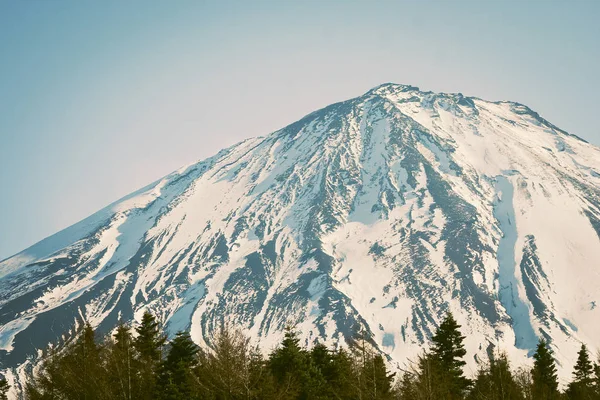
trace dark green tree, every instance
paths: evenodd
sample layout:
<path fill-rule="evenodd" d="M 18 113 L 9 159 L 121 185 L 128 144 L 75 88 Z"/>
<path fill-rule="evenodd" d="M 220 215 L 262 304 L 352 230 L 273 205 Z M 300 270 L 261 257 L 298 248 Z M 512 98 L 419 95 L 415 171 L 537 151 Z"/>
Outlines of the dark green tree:
<path fill-rule="evenodd" d="M 357 399 L 360 395 L 358 374 L 360 371 L 359 366 L 355 365 L 355 361 L 347 351 L 341 348 L 331 353 L 331 364 L 326 376 L 327 384 L 335 399 Z"/>
<path fill-rule="evenodd" d="M 159 324 L 151 313 L 145 312 L 143 315 L 140 325 L 136 328 L 137 336 L 134 341 L 134 345 L 141 358 L 145 361 L 158 364 L 161 360 L 163 347 L 166 342 L 166 337 L 161 332 Z"/>
<path fill-rule="evenodd" d="M 532 370 L 532 379 L 533 383 L 532 388 L 532 394 L 534 399 L 539 400 L 550 400 L 558 398 L 559 394 L 558 388 L 557 371 L 552 352 L 547 343 L 544 339 L 540 339 L 534 357 L 534 366 Z"/>
<path fill-rule="evenodd" d="M 299 400 L 320 398 L 320 395 L 324 390 L 325 381 L 320 371 L 313 365 L 312 360 L 308 351 L 300 347 L 297 335 L 292 329 L 288 327 L 285 333 L 284 338 L 280 346 L 272 352 L 269 358 L 268 366 L 274 378 L 276 383 L 282 391 L 278 397 L 284 399 L 299 399 Z"/>
<path fill-rule="evenodd" d="M 593 381 L 593 385 L 596 395 L 597 399 L 600 399 L 600 360 L 598 360 L 598 362 L 594 364 L 593 371 L 594 369 Z"/>
<path fill-rule="evenodd" d="M 594 381 L 594 367 L 590 359 L 589 353 L 585 344 L 582 344 L 579 352 L 577 361 L 574 367 L 573 380 L 569 385 L 567 389 L 567 394 L 569 398 L 574 399 L 590 400 L 594 399 L 595 394 Z"/>
<path fill-rule="evenodd" d="M 137 336 L 133 342 L 137 357 L 136 362 L 139 373 L 139 390 L 138 395 L 140 400 L 151 400 L 155 398 L 155 394 L 159 367 L 161 366 L 163 348 L 167 338 L 162 334 L 159 325 L 154 316 L 148 312 L 144 312 L 140 325 L 136 328 Z"/>
<path fill-rule="evenodd" d="M 331 351 L 324 345 L 319 343 L 314 346 L 310 352 L 310 355 L 313 365 L 322 376 L 326 383 L 323 388 L 322 396 L 329 398 L 334 398 L 334 391 L 332 385 L 335 379 L 334 372 L 333 357 Z"/>
<path fill-rule="evenodd" d="M 170 348 L 161 372 L 159 393 L 158 397 L 162 399 L 196 399 L 198 394 L 196 380 L 193 373 L 198 363 L 197 357 L 199 350 L 198 346 L 193 342 L 188 332 L 178 332 L 175 337 L 170 343 Z"/>
<path fill-rule="evenodd" d="M 8 392 L 10 388 L 10 386 L 5 378 L 1 377 L 3 378 L 0 378 L 0 400 L 7 400 L 8 398 Z"/>
<path fill-rule="evenodd" d="M 471 382 L 463 375 L 463 367 L 466 363 L 462 358 L 467 354 L 463 344 L 465 338 L 459 330 L 461 326 L 457 323 L 450 311 L 441 324 L 432 338 L 433 346 L 432 344 L 431 355 L 440 368 L 437 368 L 443 375 L 437 378 L 441 381 L 448 391 L 449 399 L 460 399 L 469 387 Z"/>

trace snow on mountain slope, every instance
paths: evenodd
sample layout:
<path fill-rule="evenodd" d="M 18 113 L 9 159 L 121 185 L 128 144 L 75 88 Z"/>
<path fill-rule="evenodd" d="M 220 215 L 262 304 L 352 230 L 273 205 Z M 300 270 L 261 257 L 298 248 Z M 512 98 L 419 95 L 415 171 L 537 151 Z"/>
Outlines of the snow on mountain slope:
<path fill-rule="evenodd" d="M 170 334 L 188 328 L 197 343 L 209 343 L 213 332 L 225 323 L 243 328 L 268 351 L 278 342 L 287 323 L 296 326 L 306 342 L 343 343 L 361 329 L 369 333 L 375 345 L 397 366 L 417 356 L 447 310 L 452 310 L 467 336 L 468 370 L 472 372 L 489 349 L 505 349 L 513 359 L 525 363 L 540 336 L 551 340 L 564 377 L 568 376 L 581 340 L 596 350 L 600 345 L 600 275 L 600 149 L 551 125 L 527 107 L 513 102 L 490 102 L 457 94 L 437 94 L 402 85 L 384 84 L 362 96 L 324 108 L 269 136 L 244 141 L 206 160 L 184 168 L 119 201 L 87 219 L 0 263 L 0 367 L 19 374 L 28 360 L 50 344 L 59 342 L 84 318 L 101 332 L 109 332 L 120 319 L 138 321 L 145 309 L 157 314 Z"/>

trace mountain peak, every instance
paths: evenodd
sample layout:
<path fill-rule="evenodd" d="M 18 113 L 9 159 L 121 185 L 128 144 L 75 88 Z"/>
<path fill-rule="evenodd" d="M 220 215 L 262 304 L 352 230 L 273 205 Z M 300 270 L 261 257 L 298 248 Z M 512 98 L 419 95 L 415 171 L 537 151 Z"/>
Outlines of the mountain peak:
<path fill-rule="evenodd" d="M 156 314 L 169 334 L 188 329 L 197 343 L 210 343 L 214 333 L 224 322 L 249 332 L 253 340 L 266 350 L 278 342 L 286 325 L 295 325 L 307 345 L 320 341 L 344 346 L 358 331 L 367 332 L 373 345 L 398 367 L 419 355 L 447 310 L 451 310 L 463 328 L 473 370 L 489 349 L 499 348 L 525 363 L 539 336 L 550 338 L 562 365 L 570 365 L 580 341 L 599 349 L 600 317 L 597 261 L 600 257 L 600 150 L 558 129 L 526 108 L 461 96 L 421 92 L 415 86 L 387 83 L 372 89 L 363 96 L 324 108 L 273 134 L 239 143 L 208 159 L 171 174 L 39 244 L 0 263 L 0 292 L 8 294 L 0 300 L 0 365 L 15 380 L 49 344 L 60 344 L 84 318 L 102 333 L 109 333 L 120 320 L 137 321 L 146 309 Z"/>

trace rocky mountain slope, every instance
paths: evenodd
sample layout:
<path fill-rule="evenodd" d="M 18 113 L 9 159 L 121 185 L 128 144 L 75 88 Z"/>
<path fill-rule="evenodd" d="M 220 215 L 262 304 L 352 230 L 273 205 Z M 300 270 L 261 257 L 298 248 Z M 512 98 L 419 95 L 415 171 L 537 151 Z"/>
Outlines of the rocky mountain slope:
<path fill-rule="evenodd" d="M 491 102 L 461 95 L 424 92 L 415 87 L 386 83 L 357 98 L 328 106 L 268 136 L 244 141 L 206 160 L 187 166 L 94 214 L 87 219 L 0 263 L 0 366 L 14 383 L 40 350 L 66 337 L 84 319 L 103 332 L 109 332 L 120 319 L 138 321 L 145 309 L 157 314 L 170 334 L 187 328 L 197 343 L 210 342 L 211 334 L 223 324 L 241 327 L 267 351 L 278 342 L 286 325 L 295 325 L 306 342 L 344 343 L 358 331 L 366 331 L 392 364 L 401 366 L 420 352 L 446 311 L 452 310 L 467 336 L 468 372 L 492 349 L 506 350 L 512 359 L 525 363 L 539 337 L 548 337 L 562 366 L 562 375 L 567 377 L 581 340 L 596 350 L 600 343 L 600 149 L 552 125 L 526 106 L 511 102 Z"/>

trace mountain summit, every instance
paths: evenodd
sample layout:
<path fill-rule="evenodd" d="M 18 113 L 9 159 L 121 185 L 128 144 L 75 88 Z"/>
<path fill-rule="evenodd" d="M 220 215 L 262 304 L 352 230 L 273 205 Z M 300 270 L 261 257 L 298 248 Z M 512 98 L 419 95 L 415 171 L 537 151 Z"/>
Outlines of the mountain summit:
<path fill-rule="evenodd" d="M 65 339 L 83 319 L 105 334 L 121 320 L 139 320 L 146 309 L 157 315 L 170 335 L 186 328 L 197 343 L 210 343 L 213 332 L 225 324 L 243 329 L 267 351 L 281 339 L 285 325 L 295 326 L 306 343 L 343 344 L 358 332 L 367 333 L 392 364 L 401 366 L 418 355 L 445 314 L 450 309 L 463 328 L 471 368 L 492 349 L 506 350 L 512 359 L 525 362 L 540 337 L 548 338 L 560 363 L 569 368 L 582 341 L 596 350 L 600 344 L 600 275 L 600 149 L 556 127 L 525 106 L 514 102 L 492 102 L 456 94 L 424 92 L 413 86 L 383 84 L 356 98 L 328 106 L 270 135 L 241 142 L 208 159 L 183 168 L 117 202 L 77 224 L 0 263 L 0 365 L 14 382 L 41 349 Z"/>

